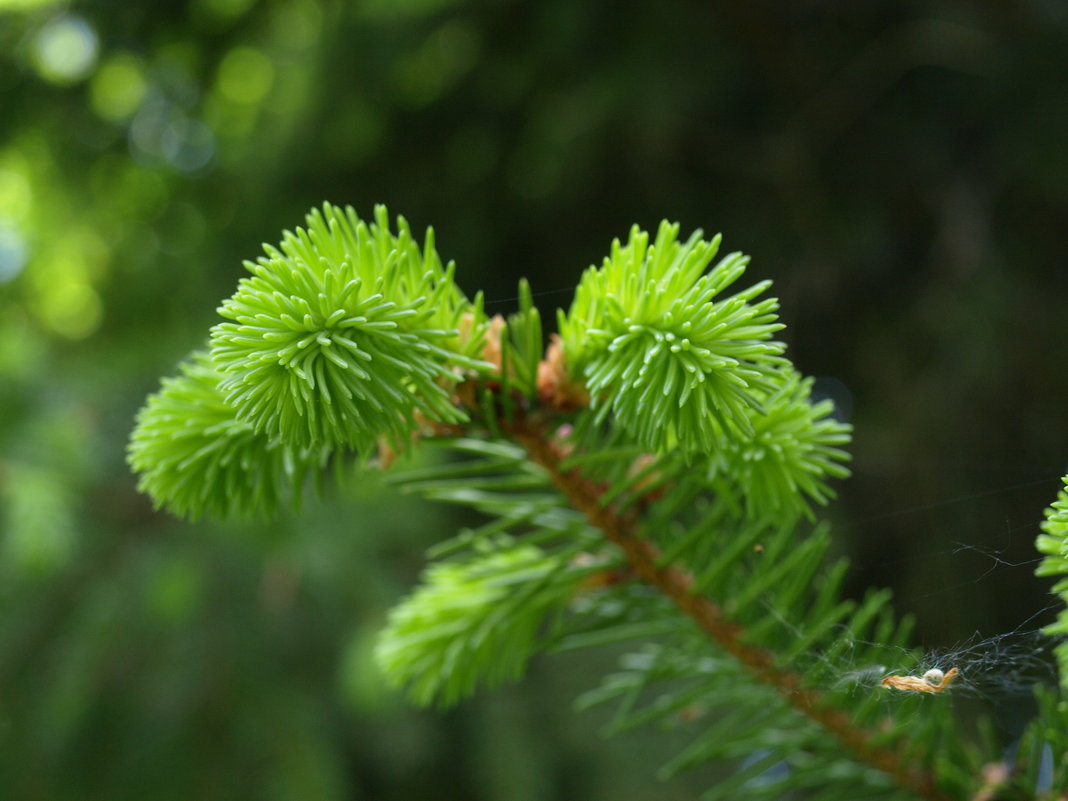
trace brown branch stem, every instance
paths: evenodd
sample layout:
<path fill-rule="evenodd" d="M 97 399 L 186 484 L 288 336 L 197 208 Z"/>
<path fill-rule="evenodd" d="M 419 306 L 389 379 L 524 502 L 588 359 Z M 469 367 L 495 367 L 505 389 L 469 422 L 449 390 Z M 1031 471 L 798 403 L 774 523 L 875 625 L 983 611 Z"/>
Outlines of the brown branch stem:
<path fill-rule="evenodd" d="M 936 785 L 932 774 L 908 765 L 899 751 L 874 744 L 869 732 L 853 725 L 845 713 L 828 705 L 819 692 L 804 685 L 797 674 L 778 667 L 770 653 L 744 642 L 744 629 L 727 618 L 719 606 L 711 600 L 695 593 L 692 575 L 677 566 L 659 566 L 659 553 L 653 544 L 637 535 L 635 521 L 601 504 L 601 490 L 575 470 L 561 469 L 564 456 L 552 442 L 549 427 L 527 420 L 520 420 L 507 429 L 514 441 L 526 450 L 532 460 L 547 471 L 553 482 L 575 508 L 584 514 L 591 524 L 603 532 L 606 538 L 621 549 L 631 568 L 640 579 L 657 588 L 691 618 L 725 651 L 745 667 L 760 681 L 772 687 L 794 708 L 832 735 L 860 760 L 888 774 L 901 786 L 929 801 L 951 801 Z"/>

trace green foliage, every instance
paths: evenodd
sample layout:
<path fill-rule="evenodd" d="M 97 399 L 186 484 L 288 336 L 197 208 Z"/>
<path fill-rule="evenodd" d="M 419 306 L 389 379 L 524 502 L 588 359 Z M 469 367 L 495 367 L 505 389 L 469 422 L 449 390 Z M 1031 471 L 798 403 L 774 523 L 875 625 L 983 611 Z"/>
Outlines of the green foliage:
<path fill-rule="evenodd" d="M 464 459 L 393 474 L 391 484 L 434 500 L 473 507 L 492 519 L 478 529 L 468 529 L 433 548 L 433 556 L 443 560 L 428 568 L 421 587 L 392 611 L 388 626 L 381 632 L 376 651 L 377 661 L 392 684 L 407 687 L 413 702 L 449 706 L 473 693 L 480 686 L 491 686 L 521 677 L 531 657 L 552 642 L 551 634 L 584 577 L 604 570 L 604 561 L 579 557 L 599 544 L 600 536 L 551 489 L 544 473 L 529 463 L 522 448 L 474 439 L 449 440 L 447 446 Z"/>
<path fill-rule="evenodd" d="M 539 310 L 534 305 L 529 283 L 524 278 L 519 285 L 519 311 L 509 316 L 500 341 L 501 362 L 500 373 L 502 382 L 501 398 L 508 405 L 512 399 L 512 389 L 529 398 L 537 394 L 538 371 L 543 349 L 543 334 Z M 510 414 L 510 404 L 505 410 Z"/>
<path fill-rule="evenodd" d="M 299 500 L 300 491 L 309 473 L 325 468 L 331 449 L 323 447 L 297 449 L 255 431 L 250 423 L 238 419 L 235 409 L 228 404 L 220 388 L 221 375 L 204 351 L 196 351 L 180 367 L 181 375 L 163 379 L 161 389 L 151 397 L 139 414 L 129 449 L 129 464 L 140 473 L 139 488 L 150 495 L 157 507 L 165 506 L 177 515 L 193 518 L 209 515 L 218 518 L 262 516 L 276 512 L 287 499 Z"/>
<path fill-rule="evenodd" d="M 437 701 L 446 706 L 471 695 L 480 684 L 488 687 L 521 677 L 532 654 L 538 650 L 548 615 L 560 611 L 574 591 L 576 582 L 557 559 L 549 558 L 534 546 L 503 547 L 474 560 L 436 563 L 428 569 L 419 589 L 392 610 L 388 625 L 382 632 L 376 650 L 377 663 L 393 684 L 407 687 L 413 702 L 424 705 Z"/>
<path fill-rule="evenodd" d="M 1045 512 L 1046 519 L 1041 526 L 1044 533 L 1036 539 L 1036 549 L 1045 556 L 1036 571 L 1037 576 L 1056 576 L 1061 578 L 1053 587 L 1051 591 L 1060 595 L 1066 607 L 1060 611 L 1057 621 L 1046 627 L 1045 632 L 1050 635 L 1068 638 L 1068 477 L 1063 478 L 1064 487 L 1060 490 L 1056 500 Z M 1056 652 L 1059 660 L 1062 686 L 1068 688 L 1068 639 L 1057 646 Z"/>
<path fill-rule="evenodd" d="M 790 517 L 799 513 L 812 517 L 810 501 L 824 504 L 835 494 L 828 484 L 827 478 L 846 478 L 850 472 L 842 465 L 850 456 L 840 448 L 849 442 L 851 427 L 834 419 L 833 405 L 829 400 L 811 403 L 811 380 L 788 371 L 784 383 L 773 392 L 761 398 L 760 408 L 747 414 L 753 433 L 745 439 L 722 430 L 719 446 L 709 454 L 709 480 L 716 488 L 731 483 L 735 484 L 750 516 Z M 709 423 L 709 429 L 716 430 L 715 423 Z"/>
<path fill-rule="evenodd" d="M 140 487 L 179 516 L 252 517 L 274 512 L 288 497 L 297 502 L 307 475 L 325 468 L 334 450 L 348 448 L 367 454 L 382 437 L 400 446 L 421 419 L 453 424 L 468 418 L 451 400 L 448 388 L 462 378 L 461 371 L 493 368 L 478 359 L 487 325 L 479 299 L 469 303 L 453 282 L 454 266 L 442 267 L 430 230 L 420 251 L 403 217 L 398 220 L 399 234 L 391 233 L 386 208 L 377 206 L 373 226 L 359 220 L 354 211 L 327 205 L 307 216 L 308 228 L 286 233 L 279 250 L 265 245 L 267 256 L 245 264 L 252 273 L 218 311 L 235 322 L 218 323 L 212 330 L 210 353 L 195 352 L 140 412 L 129 450 L 130 465 L 141 474 Z"/>
<path fill-rule="evenodd" d="M 480 309 L 466 300 L 453 281 L 454 266 L 443 268 L 429 230 L 421 252 L 413 240 L 406 221 L 399 217 L 397 236 L 390 231 L 386 208 L 378 206 L 372 227 L 358 219 L 353 209 L 342 210 L 327 204 L 307 215 L 308 228 L 286 233 L 279 249 L 265 245 L 266 257 L 245 264 L 254 277 L 241 280 L 238 290 L 218 311 L 232 322 L 220 323 L 212 329 L 211 355 L 223 376 L 220 386 L 240 420 L 250 423 L 255 431 L 299 447 L 332 446 L 369 450 L 384 435 L 399 443 L 416 427 L 417 413 L 444 423 L 462 422 L 466 417 L 449 401 L 448 384 L 457 380 L 456 367 L 477 368 L 483 323 Z M 460 342 L 460 327 L 466 328 L 466 338 Z"/>
<path fill-rule="evenodd" d="M 790 696 L 772 682 L 754 681 L 753 668 L 712 642 L 680 609 L 634 582 L 619 554 L 550 487 L 545 476 L 515 446 L 464 439 L 446 443 L 464 458 L 395 475 L 393 483 L 431 499 L 474 507 L 490 520 L 433 549 L 432 557 L 448 560 L 431 567 L 422 587 L 397 608 L 378 645 L 379 665 L 419 703 L 449 705 L 480 686 L 517 678 L 535 652 L 638 645 L 621 660 L 621 668 L 580 699 L 580 708 L 612 703 L 616 710 L 605 733 L 619 734 L 652 724 L 688 738 L 688 745 L 660 769 L 664 779 L 715 760 L 747 764 L 730 778 L 708 790 L 707 798 L 781 798 L 789 790 L 823 784 L 826 798 L 911 798 L 894 790 L 894 780 L 856 757 L 840 739 L 791 703 Z M 940 786 L 962 796 L 980 766 L 979 755 L 955 736 L 951 706 L 942 699 L 887 695 L 878 680 L 890 670 L 916 671 L 921 657 L 906 650 L 910 622 L 898 623 L 887 607 L 888 593 L 876 591 L 859 604 L 841 600 L 847 563 L 825 564 L 830 540 L 826 526 L 802 533 L 790 521 L 750 515 L 732 492 L 709 493 L 709 477 L 677 454 L 646 461 L 629 438 L 596 426 L 596 412 L 581 413 L 567 438 L 568 466 L 581 469 L 594 486 L 612 486 L 612 506 L 621 510 L 637 510 L 651 495 L 664 494 L 641 515 L 639 537 L 658 546 L 666 564 L 693 572 L 701 596 L 728 599 L 731 622 L 774 658 L 774 671 L 802 677 L 804 688 L 821 688 L 822 705 L 849 710 L 849 725 L 858 731 L 887 725 L 888 702 L 902 721 L 913 721 L 880 734 L 881 747 L 908 750 L 913 763 L 936 772 Z M 493 646 L 504 641 L 509 647 L 494 654 Z"/>
<path fill-rule="evenodd" d="M 613 414 L 644 446 L 661 453 L 678 447 L 688 452 L 709 451 L 721 446 L 723 428 L 751 437 L 750 413 L 760 409 L 763 397 L 781 386 L 784 344 L 770 339 L 783 326 L 776 322 L 777 301 L 769 298 L 750 304 L 771 282 L 761 282 L 730 297 L 717 297 L 743 275 L 748 259 L 735 252 L 704 272 L 718 250 L 720 238 L 707 243 L 697 231 L 685 242 L 678 242 L 679 225 L 661 224 L 655 241 L 650 247 L 648 234 L 635 225 L 625 246 L 616 240 L 601 269 L 591 267 L 584 273 L 569 313 L 560 316 L 560 330 L 571 371 L 585 379 L 594 407 Z M 710 418 L 720 424 L 719 432 L 708 425 Z"/>
<path fill-rule="evenodd" d="M 869 592 L 860 603 L 844 599 L 845 562 L 828 563 L 828 527 L 798 523 L 833 494 L 828 481 L 845 476 L 850 427 L 834 419 L 830 401 L 812 402 L 811 387 L 783 355 L 773 299 L 754 301 L 768 283 L 720 298 L 743 273 L 747 259 L 736 253 L 710 268 L 720 239 L 678 241 L 678 226 L 662 223 L 655 244 L 637 227 L 625 247 L 616 241 L 603 267 L 586 271 L 556 344 L 541 358 L 542 330 L 529 286 L 521 283 L 518 313 L 490 321 L 459 292 L 428 241 L 420 253 L 402 219 L 395 237 L 380 206 L 373 226 L 327 205 L 256 264 L 220 312 L 233 321 L 214 326 L 210 356 L 199 352 L 148 401 L 134 434 L 129 457 L 152 496 L 182 514 L 268 512 L 347 448 L 366 453 L 379 441 L 406 450 L 423 440 L 442 442 L 454 457 L 394 475 L 394 485 L 483 513 L 488 521 L 434 547 L 420 587 L 394 608 L 374 652 L 381 669 L 418 704 L 452 705 L 482 688 L 518 679 L 537 652 L 624 644 L 635 649 L 582 704 L 615 704 L 611 732 L 652 724 L 684 731 L 688 743 L 660 772 L 665 777 L 712 762 L 733 762 L 734 772 L 703 797 L 770 799 L 819 787 L 819 799 L 892 798 L 967 799 L 979 792 L 986 755 L 959 734 L 948 697 L 883 686 L 889 672 L 922 673 L 922 655 L 907 646 L 911 623 L 892 614 L 886 592 Z M 1040 732 L 1061 709 L 1047 702 L 1031 736 L 1041 758 L 1022 760 L 1011 784 L 1026 794 L 1047 782 L 1042 754 L 1060 742 Z M 1065 525 L 1058 505 L 1039 547 L 1057 557 L 1042 570 L 1063 572 Z"/>

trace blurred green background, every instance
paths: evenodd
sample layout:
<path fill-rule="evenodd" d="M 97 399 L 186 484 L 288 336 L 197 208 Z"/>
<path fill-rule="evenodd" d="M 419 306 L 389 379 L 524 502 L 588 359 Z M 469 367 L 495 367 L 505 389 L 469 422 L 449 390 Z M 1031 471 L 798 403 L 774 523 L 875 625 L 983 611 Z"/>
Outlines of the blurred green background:
<path fill-rule="evenodd" d="M 856 423 L 854 474 L 831 511 L 842 552 L 854 555 L 853 591 L 872 583 L 894 586 L 899 608 L 918 614 L 920 641 L 934 648 L 1048 622 L 1046 586 L 1031 577 L 1035 527 L 1068 465 L 1068 372 L 1063 337 L 1068 288 L 1068 6 L 1060 2 L 632 2 L 392 0 L 201 0 L 137 3 L 0 0 L 0 799 L 667 799 L 692 797 L 698 780 L 658 786 L 656 737 L 600 742 L 598 714 L 572 715 L 569 701 L 613 662 L 597 654 L 539 661 L 529 682 L 443 714 L 412 711 L 384 688 L 369 659 L 374 635 L 391 603 L 416 580 L 424 548 L 455 528 L 455 516 L 382 492 L 374 475 L 269 526 L 189 525 L 152 510 L 123 463 L 134 412 L 184 354 L 203 342 L 218 305 L 242 274 L 241 263 L 324 200 L 353 205 L 364 216 L 380 201 L 421 229 L 433 225 L 466 290 L 486 289 L 492 312 L 512 309 L 517 278 L 528 275 L 549 320 L 583 270 L 635 221 L 650 229 L 663 217 L 724 234 L 726 247 L 752 253 L 751 279 L 774 278 L 793 358 Z"/>

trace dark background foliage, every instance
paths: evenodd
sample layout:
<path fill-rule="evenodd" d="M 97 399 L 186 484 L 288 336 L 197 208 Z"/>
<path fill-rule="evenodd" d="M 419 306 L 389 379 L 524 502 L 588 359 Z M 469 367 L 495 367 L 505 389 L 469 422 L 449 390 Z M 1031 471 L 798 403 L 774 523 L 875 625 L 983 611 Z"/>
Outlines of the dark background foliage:
<path fill-rule="evenodd" d="M 545 314 L 568 302 L 577 277 L 635 222 L 652 229 L 662 217 L 725 235 L 725 247 L 752 253 L 751 279 L 774 278 L 793 357 L 856 423 L 854 474 L 831 511 L 841 551 L 854 556 L 853 588 L 890 584 L 932 649 L 1048 622 L 1046 587 L 1032 577 L 1036 524 L 1068 462 L 1068 374 L 1060 341 L 1068 292 L 1068 13 L 1062 3 L 615 2 L 216 0 L 135 4 L 1 0 L 0 34 L 0 796 L 18 799 L 674 798 L 689 792 L 655 785 L 656 746 L 639 738 L 601 744 L 595 715 L 573 716 L 567 706 L 612 660 L 576 656 L 539 663 L 530 682 L 444 716 L 412 711 L 383 689 L 368 656 L 386 609 L 418 575 L 424 547 L 449 533 L 456 518 L 383 492 L 372 475 L 269 526 L 188 525 L 151 510 L 124 466 L 124 443 L 142 399 L 203 337 L 242 272 L 241 264 L 322 200 L 353 204 L 362 215 L 382 201 L 421 229 L 430 224 L 468 291 L 485 288 L 493 312 L 511 309 L 518 277 L 529 276 Z"/>

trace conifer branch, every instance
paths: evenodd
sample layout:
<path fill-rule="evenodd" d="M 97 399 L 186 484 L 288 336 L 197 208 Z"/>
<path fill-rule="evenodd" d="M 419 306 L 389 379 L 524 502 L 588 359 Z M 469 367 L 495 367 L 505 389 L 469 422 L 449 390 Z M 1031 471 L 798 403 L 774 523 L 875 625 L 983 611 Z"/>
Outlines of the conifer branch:
<path fill-rule="evenodd" d="M 528 452 L 532 461 L 547 471 L 552 482 L 578 511 L 610 541 L 621 549 L 631 569 L 641 580 L 658 589 L 726 651 L 763 683 L 771 686 L 793 707 L 833 736 L 860 760 L 891 776 L 903 788 L 931 801 L 952 801 L 936 787 L 933 775 L 908 765 L 899 751 L 874 744 L 869 733 L 852 725 L 844 713 L 824 703 L 819 692 L 805 686 L 797 674 L 777 667 L 772 654 L 744 642 L 745 630 L 728 619 L 716 603 L 694 592 L 694 581 L 689 573 L 674 565 L 661 566 L 660 556 L 654 544 L 635 535 L 634 521 L 602 503 L 600 490 L 580 475 L 577 469 L 563 469 L 564 456 L 553 443 L 548 430 L 538 423 L 521 419 L 507 429 L 511 437 Z"/>
<path fill-rule="evenodd" d="M 907 645 L 909 625 L 887 611 L 887 593 L 872 593 L 859 605 L 840 599 L 845 563 L 824 567 L 830 537 L 820 525 L 806 535 L 795 525 L 834 495 L 828 480 L 847 476 L 849 429 L 785 358 L 772 297 L 759 300 L 767 281 L 723 297 L 743 272 L 747 258 L 735 253 L 710 266 L 720 240 L 678 239 L 678 226 L 662 223 L 654 242 L 637 227 L 600 267 L 587 270 L 547 352 L 530 288 L 521 283 L 518 313 L 488 320 L 479 294 L 469 301 L 437 254 L 429 231 L 420 249 L 402 217 L 394 234 L 383 207 L 370 224 L 328 203 L 256 263 L 223 308 L 207 349 L 196 352 L 149 398 L 131 438 L 128 458 L 156 503 L 184 516 L 247 517 L 272 513 L 347 460 L 377 458 L 381 467 L 424 438 L 442 437 L 461 460 L 423 465 L 390 482 L 437 500 L 462 504 L 489 516 L 489 521 L 436 547 L 422 586 L 393 610 L 375 652 L 391 683 L 407 687 L 416 703 L 453 704 L 479 688 L 519 677 L 536 651 L 643 639 L 643 648 L 580 703 L 618 702 L 614 729 L 672 720 L 694 703 L 723 713 L 661 771 L 665 775 L 719 758 L 741 761 L 737 772 L 708 791 L 707 798 L 769 798 L 818 785 L 828 801 L 885 791 L 935 801 L 978 797 L 980 755 L 956 735 L 951 707 L 937 702 L 920 715 L 887 717 L 887 703 L 903 710 L 910 699 L 886 700 L 876 680 L 888 658 L 921 660 Z M 1068 754 L 1068 699 L 1039 691 L 1040 710 L 999 793 L 1034 799 L 1068 787 L 1068 769 L 1047 767 L 1046 754 Z M 1068 598 L 1068 488 L 1051 508 L 1037 547 L 1046 557 L 1038 573 L 1061 578 L 1052 591 Z M 1068 688 L 1068 646 L 1056 650 Z M 1047 634 L 1068 634 L 1064 612 Z M 780 763 L 790 767 L 785 778 L 767 775 Z M 633 578 L 621 587 L 599 575 Z"/>

